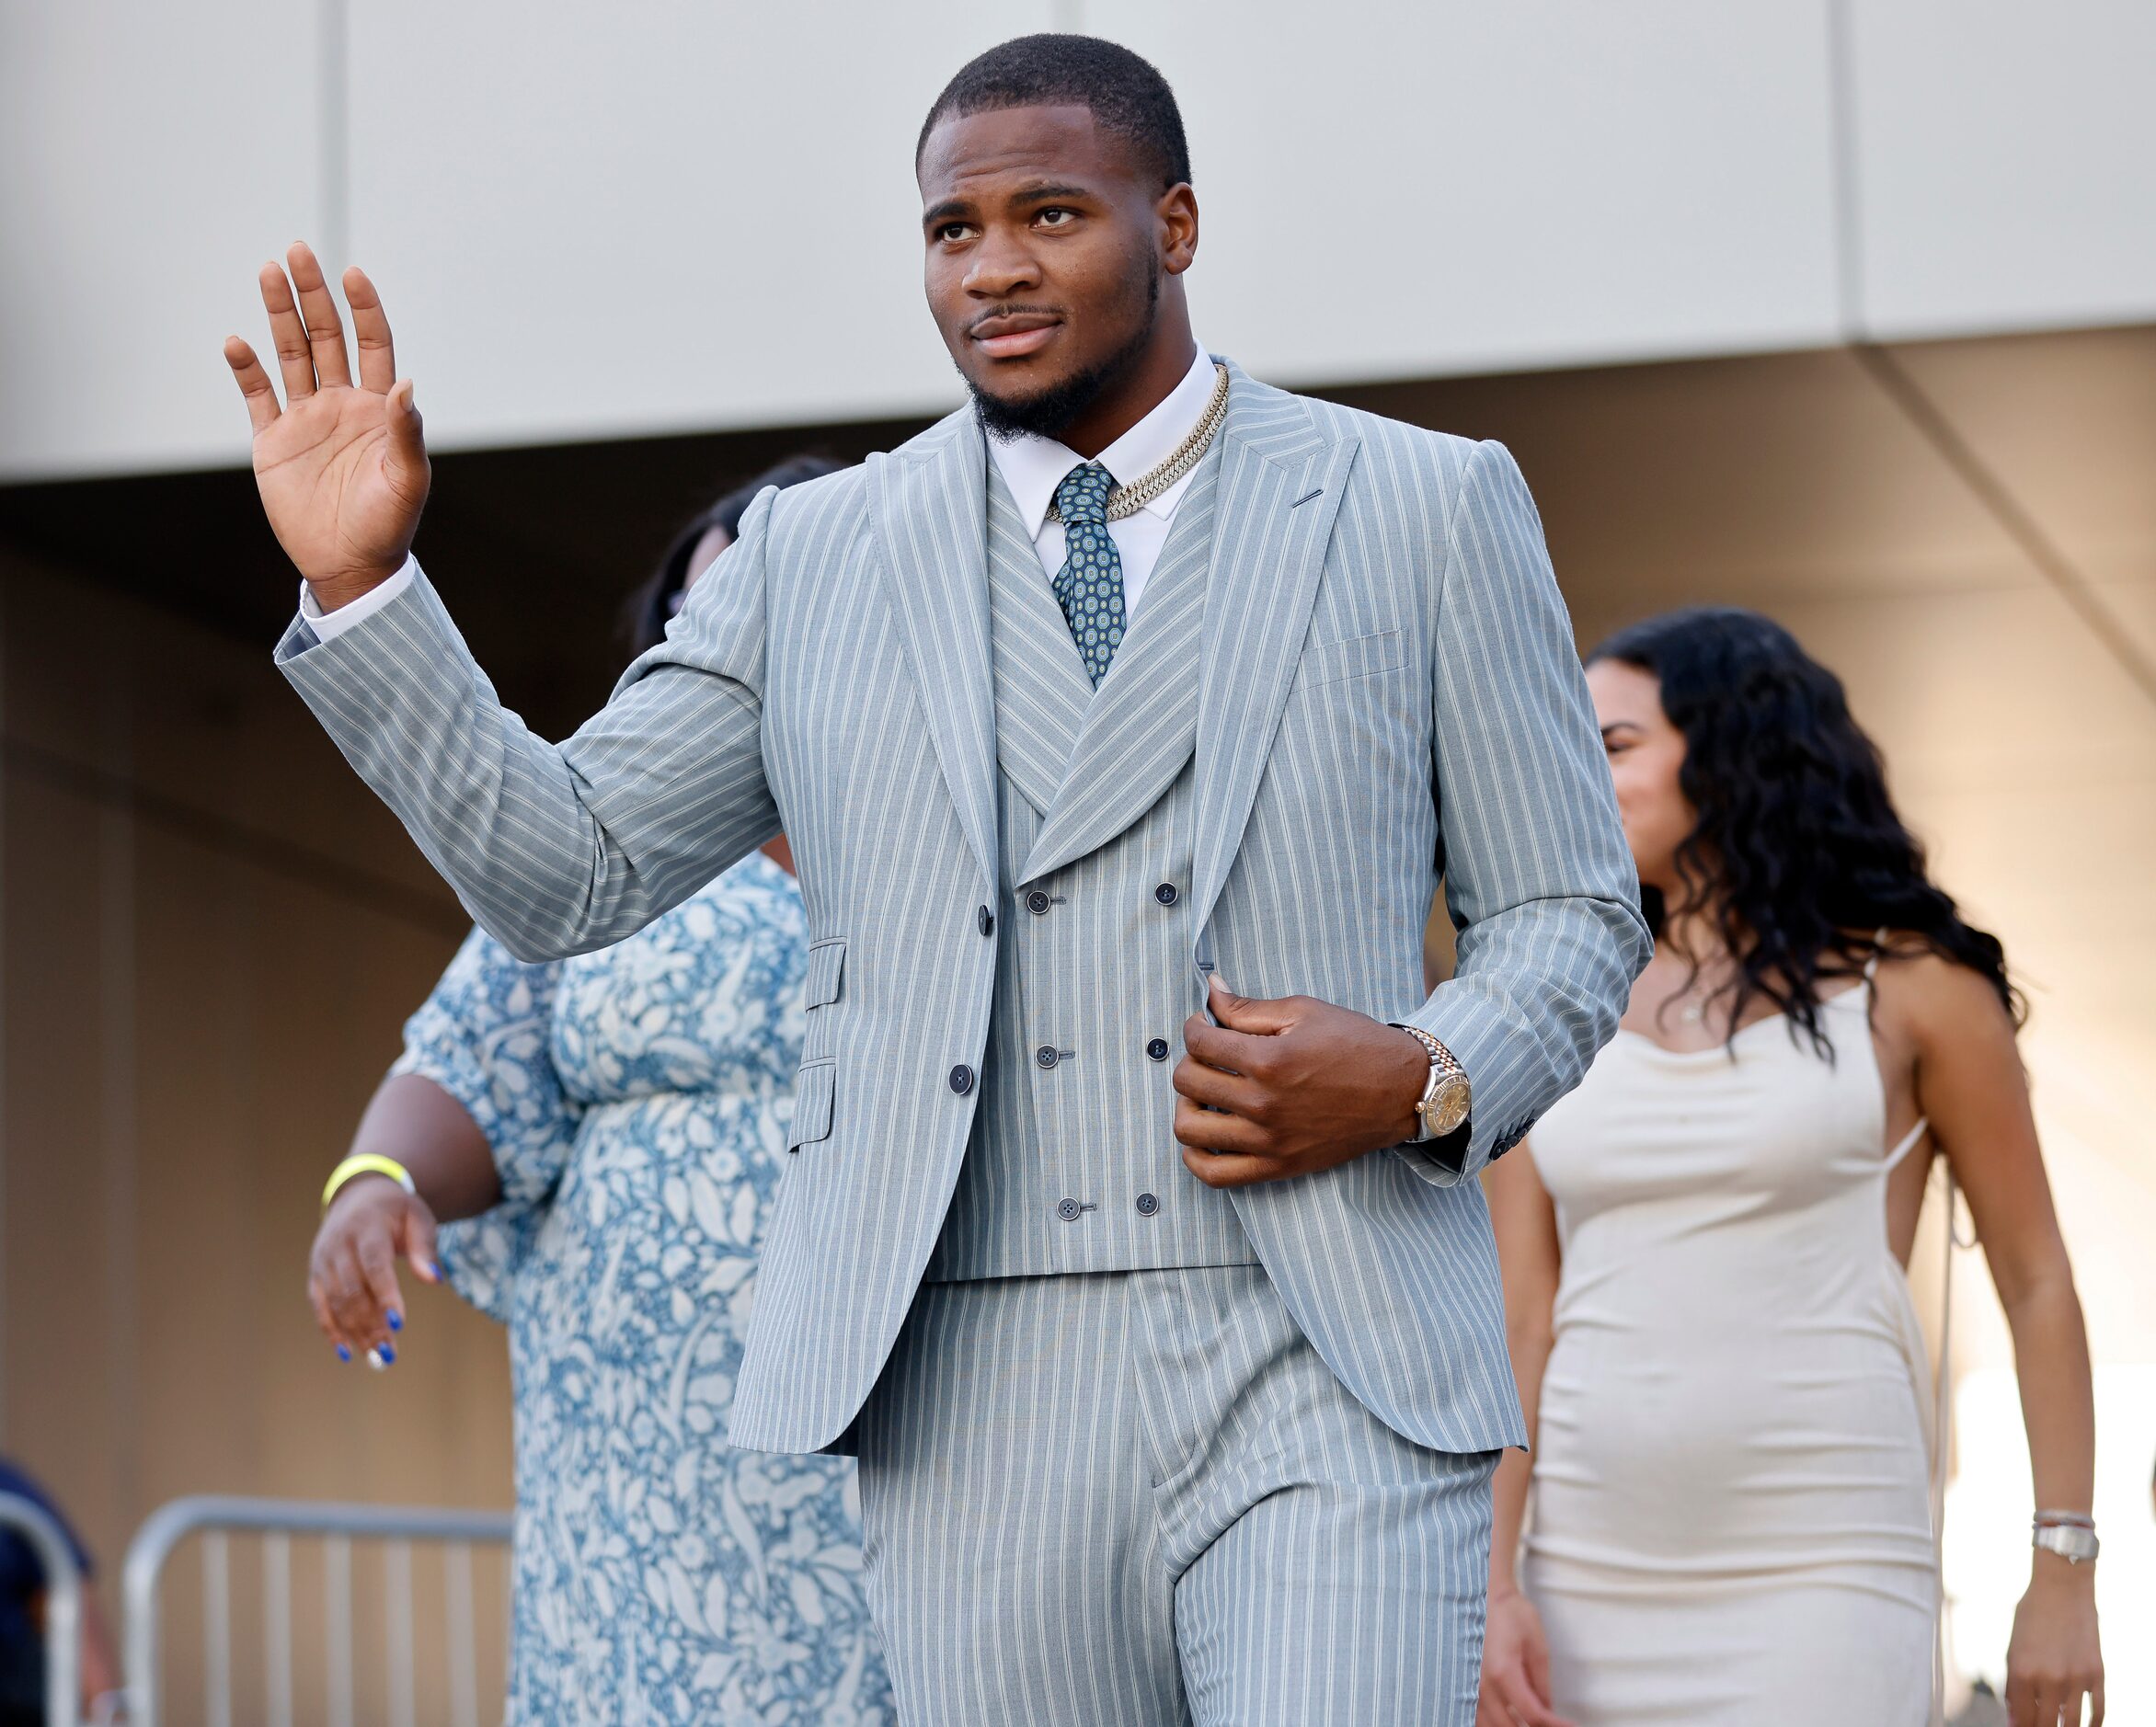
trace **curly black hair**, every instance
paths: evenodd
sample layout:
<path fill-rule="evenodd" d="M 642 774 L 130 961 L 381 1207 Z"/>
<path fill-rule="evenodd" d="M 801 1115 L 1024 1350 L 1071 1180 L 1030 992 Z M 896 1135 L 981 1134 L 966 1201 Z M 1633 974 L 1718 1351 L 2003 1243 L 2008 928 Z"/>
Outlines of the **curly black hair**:
<path fill-rule="evenodd" d="M 1601 642 L 1587 659 L 1628 664 L 1658 680 L 1662 709 L 1686 740 L 1679 783 L 1698 818 L 1675 857 L 1687 900 L 1711 909 L 1720 936 L 1740 968 L 1726 987 L 1733 1029 L 1755 997 L 1771 1001 L 1827 1059 L 1833 1056 L 1820 1024 L 1821 981 L 1859 975 L 1880 952 L 1929 952 L 1978 972 L 1993 988 L 2018 1027 L 2026 1006 L 2008 977 L 2001 943 L 1961 918 L 1954 899 L 1929 880 L 1924 850 L 1895 811 L 1879 750 L 1852 717 L 1841 680 L 1807 655 L 1788 630 L 1749 609 L 1701 607 L 1676 611 L 1629 627 Z M 1658 937 L 1665 917 L 1660 893 L 1645 890 L 1642 906 Z"/>
<path fill-rule="evenodd" d="M 723 529 L 730 538 L 738 535 L 742 517 L 760 492 L 772 486 L 782 489 L 834 473 L 846 464 L 812 453 L 791 455 L 718 498 L 685 522 L 672 538 L 656 570 L 627 596 L 621 613 L 620 633 L 632 656 L 641 655 L 665 639 L 667 627 L 690 574 L 689 561 L 696 546 L 714 530 Z"/>
<path fill-rule="evenodd" d="M 1191 180 L 1190 158 L 1179 108 L 1168 82 L 1151 63 L 1121 45 L 1083 34 L 1042 33 L 1013 39 L 983 52 L 961 68 L 938 96 L 925 118 L 916 144 L 916 165 L 934 129 L 943 119 L 1013 108 L 1064 104 L 1090 108 L 1098 124 L 1132 143 L 1149 156 L 1160 174 L 1162 190 Z"/>

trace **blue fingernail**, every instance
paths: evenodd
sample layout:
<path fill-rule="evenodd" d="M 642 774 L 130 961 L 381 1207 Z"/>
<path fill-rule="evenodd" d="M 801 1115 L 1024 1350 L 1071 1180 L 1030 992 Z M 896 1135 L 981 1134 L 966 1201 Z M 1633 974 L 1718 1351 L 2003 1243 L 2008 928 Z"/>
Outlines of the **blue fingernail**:
<path fill-rule="evenodd" d="M 348 1346 L 339 1344 L 336 1347 L 336 1354 L 340 1362 L 350 1363 L 352 1358 L 350 1351 Z"/>
<path fill-rule="evenodd" d="M 395 1346 L 385 1341 L 377 1346 L 376 1352 L 385 1365 L 396 1361 Z"/>
<path fill-rule="evenodd" d="M 439 1282 L 442 1276 L 442 1268 L 438 1261 L 430 1262 L 430 1269 L 434 1279 Z"/>
<path fill-rule="evenodd" d="M 403 1321 L 400 1312 L 391 1310 L 386 1316 L 387 1325 L 392 1332 L 401 1332 Z"/>

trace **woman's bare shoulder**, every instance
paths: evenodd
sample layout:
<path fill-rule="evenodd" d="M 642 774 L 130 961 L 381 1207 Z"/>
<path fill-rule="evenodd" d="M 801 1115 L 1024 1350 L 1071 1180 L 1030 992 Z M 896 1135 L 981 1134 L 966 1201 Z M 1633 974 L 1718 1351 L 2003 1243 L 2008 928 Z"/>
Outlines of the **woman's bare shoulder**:
<path fill-rule="evenodd" d="M 1991 980 L 1972 966 L 1937 953 L 1917 933 L 1890 932 L 1875 979 L 1880 1013 L 1904 1025 L 1922 1042 L 1944 1036 L 2001 1035 L 2011 1043 L 2014 1031 L 2013 1019 Z"/>

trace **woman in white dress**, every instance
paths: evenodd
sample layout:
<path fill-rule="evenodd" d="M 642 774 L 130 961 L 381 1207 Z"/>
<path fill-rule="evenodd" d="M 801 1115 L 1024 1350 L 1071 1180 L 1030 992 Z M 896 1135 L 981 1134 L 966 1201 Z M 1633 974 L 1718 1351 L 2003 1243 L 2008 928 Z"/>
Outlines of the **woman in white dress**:
<path fill-rule="evenodd" d="M 2083 1322 L 2047 1187 L 2015 1042 L 2019 1008 L 1998 942 L 1963 921 L 1891 806 L 1877 751 L 1850 716 L 1841 684 L 1778 626 L 1753 612 L 1680 612 L 1625 631 L 1589 657 L 1588 679 L 1657 946 L 1618 1034 L 1585 1079 L 1486 1179 L 1505 1273 L 1515 1368 L 1538 1448 L 1499 1469 L 1480 1727 L 1918 1727 L 1932 1717 L 1937 1552 L 1930 1515 L 1929 1376 L 1903 1274 L 1932 1159 L 1944 1156 L 1966 1195 L 2013 1335 L 2039 1518 L 2078 1531 L 2092 1505 L 2093 1402 Z M 2103 1691 L 2091 1566 L 2037 1550 L 2007 1653 L 2007 1700 L 2014 1727 L 2101 1721 Z"/>

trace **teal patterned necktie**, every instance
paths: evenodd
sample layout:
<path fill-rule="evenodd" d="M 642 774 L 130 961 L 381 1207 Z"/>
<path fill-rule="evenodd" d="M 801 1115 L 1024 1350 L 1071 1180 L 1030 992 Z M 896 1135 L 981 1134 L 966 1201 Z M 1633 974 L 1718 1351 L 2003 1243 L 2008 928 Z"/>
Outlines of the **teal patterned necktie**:
<path fill-rule="evenodd" d="M 1106 467 L 1096 463 L 1084 463 L 1072 469 L 1058 486 L 1054 497 L 1066 533 L 1066 556 L 1052 586 L 1089 678 L 1096 687 L 1107 670 L 1125 631 L 1123 577 L 1119 554 L 1108 532 L 1106 502 L 1115 483 Z"/>

